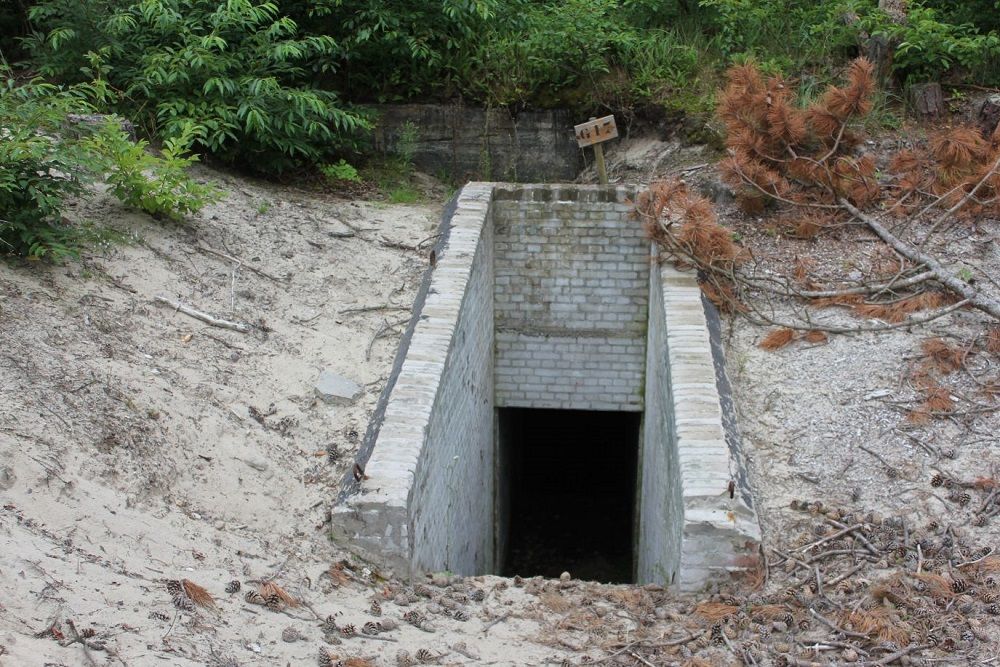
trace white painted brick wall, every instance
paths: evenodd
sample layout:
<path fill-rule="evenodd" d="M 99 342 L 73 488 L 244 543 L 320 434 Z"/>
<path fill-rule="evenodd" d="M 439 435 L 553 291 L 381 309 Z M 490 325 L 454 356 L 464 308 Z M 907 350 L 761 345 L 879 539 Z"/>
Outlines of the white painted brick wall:
<path fill-rule="evenodd" d="M 682 590 L 698 590 L 750 566 L 757 559 L 760 540 L 760 530 L 755 511 L 744 503 L 740 492 L 730 497 L 729 484 L 738 478 L 737 465 L 726 440 L 708 327 L 701 292 L 693 272 L 681 272 L 666 263 L 660 267 L 660 285 L 663 302 L 663 321 L 666 334 L 666 367 L 669 373 L 669 408 L 673 414 L 673 437 L 677 447 L 672 453 L 680 470 L 683 510 L 678 584 Z"/>
<path fill-rule="evenodd" d="M 493 569 L 493 397 L 492 246 L 488 221 L 493 184 L 468 184 L 460 194 L 446 245 L 439 255 L 421 315 L 385 411 L 385 416 L 360 491 L 332 511 L 333 539 L 386 568 L 412 577 L 423 571 L 449 570 L 462 574 L 475 574 Z"/>
<path fill-rule="evenodd" d="M 544 186 L 500 187 L 496 190 L 493 215 L 495 259 L 496 405 L 502 407 L 642 411 L 649 270 L 649 247 L 639 224 L 628 217 L 629 207 L 624 203 L 632 192 L 623 188 L 580 187 L 559 189 Z"/>
<path fill-rule="evenodd" d="M 427 432 L 427 443 L 417 466 L 410 504 L 413 541 L 411 568 L 415 571 L 449 571 L 462 574 L 475 574 L 494 571 L 494 530 L 493 519 L 494 491 L 493 314 L 492 231 L 486 224 L 476 246 L 470 273 L 461 277 L 467 281 L 441 382 Z M 446 251 L 438 261 L 438 268 L 454 266 L 454 259 Z M 450 250 L 463 242 L 455 238 L 457 232 L 465 230 L 460 221 L 452 231 Z M 429 294 L 428 304 L 449 294 Z M 470 234 L 467 242 L 471 245 L 476 239 Z"/>

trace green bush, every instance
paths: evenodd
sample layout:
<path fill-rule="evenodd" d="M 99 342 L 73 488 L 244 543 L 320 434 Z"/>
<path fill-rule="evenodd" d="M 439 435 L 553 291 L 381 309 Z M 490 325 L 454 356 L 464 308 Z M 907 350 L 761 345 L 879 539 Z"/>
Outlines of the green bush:
<path fill-rule="evenodd" d="M 82 240 L 80 230 L 64 222 L 61 216 L 63 202 L 68 198 L 81 194 L 89 181 L 96 162 L 82 142 L 69 138 L 55 139 L 64 130 L 63 125 L 67 113 L 85 113 L 91 109 L 80 90 L 62 91 L 55 86 L 37 81 L 19 87 L 8 72 L 0 71 L 3 80 L 0 89 L 0 252 L 37 257 L 49 256 L 56 258 L 74 254 Z"/>
<path fill-rule="evenodd" d="M 135 116 L 154 135 L 167 139 L 181 136 L 189 125 L 196 127 L 195 144 L 231 163 L 265 172 L 277 172 L 299 163 L 320 162 L 335 150 L 351 143 L 357 133 L 370 127 L 366 118 L 343 104 L 335 93 L 312 86 L 315 71 L 329 66 L 339 55 L 337 44 L 327 35 L 299 36 L 296 23 L 280 13 L 275 2 L 254 3 L 249 0 L 152 0 L 82 3 L 71 0 L 43 0 L 31 10 L 31 18 L 43 30 L 27 41 L 42 72 L 68 80 L 96 74 L 107 78 L 125 96 L 118 109 Z M 98 66 L 88 68 L 88 58 Z"/>
<path fill-rule="evenodd" d="M 886 35 L 897 44 L 893 60 L 893 70 L 906 82 L 922 82 L 939 80 L 956 67 L 968 71 L 981 71 L 985 65 L 1000 54 L 1000 37 L 995 33 L 981 34 L 971 23 L 955 24 L 946 22 L 942 14 L 933 8 L 912 4 L 908 9 L 908 21 L 901 25 L 887 20 L 875 12 L 867 21 L 871 33 Z"/>
<path fill-rule="evenodd" d="M 36 80 L 19 86 L 8 71 L 0 70 L 0 199 L 0 252 L 38 258 L 60 258 L 78 255 L 79 248 L 101 235 L 86 224 L 74 225 L 61 215 L 67 199 L 89 196 L 89 186 L 107 176 L 115 195 L 125 202 L 158 216 L 177 220 L 197 211 L 216 195 L 213 189 L 194 182 L 186 173 L 186 167 L 196 158 L 184 155 L 184 138 L 165 146 L 163 159 L 145 152 L 145 143 L 133 144 L 115 117 L 96 129 L 83 125 L 70 127 L 67 115 L 93 113 L 95 101 L 105 99 L 108 93 L 103 82 L 76 85 L 65 89 Z"/>
<path fill-rule="evenodd" d="M 165 140 L 161 158 L 148 153 L 146 141 L 134 143 L 122 132 L 117 121 L 109 120 L 108 125 L 91 139 L 88 145 L 102 160 L 101 178 L 112 186 L 112 192 L 125 204 L 139 209 L 158 219 L 166 218 L 179 223 L 188 216 L 201 210 L 205 205 L 218 201 L 222 193 L 214 187 L 197 183 L 187 173 L 188 168 L 199 159 L 197 155 L 187 154 L 196 135 L 192 124 L 182 127 L 177 136 Z"/>
<path fill-rule="evenodd" d="M 356 168 L 341 158 L 337 163 L 332 163 L 320 165 L 320 171 L 328 180 L 336 182 L 352 182 L 356 183 L 362 180 Z"/>

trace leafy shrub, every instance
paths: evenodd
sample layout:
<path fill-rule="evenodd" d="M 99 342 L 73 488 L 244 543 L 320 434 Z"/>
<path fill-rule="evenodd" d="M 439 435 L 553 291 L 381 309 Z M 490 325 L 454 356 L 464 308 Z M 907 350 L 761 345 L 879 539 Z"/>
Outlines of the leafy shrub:
<path fill-rule="evenodd" d="M 114 193 L 125 202 L 158 216 L 176 220 L 197 211 L 215 196 L 214 189 L 195 183 L 186 173 L 186 167 L 196 158 L 184 155 L 190 136 L 166 144 L 163 159 L 147 153 L 145 142 L 133 145 L 115 117 L 97 128 L 69 128 L 67 115 L 92 113 L 94 101 L 106 98 L 107 90 L 102 83 L 78 85 L 63 89 L 37 80 L 18 86 L 8 71 L 0 70 L 3 79 L 0 88 L 0 251 L 37 258 L 48 257 L 55 259 L 78 255 L 79 248 L 98 236 L 86 225 L 75 225 L 62 218 L 63 205 L 68 198 L 88 196 L 88 186 L 107 175 Z"/>
<path fill-rule="evenodd" d="M 453 70 L 495 22 L 501 24 L 517 19 L 530 2 L 526 0 L 443 0 L 439 2 L 420 0 L 399 0 L 392 2 L 377 0 L 325 0 L 327 6 L 321 16 L 309 22 L 312 30 L 334 38 L 346 58 L 340 78 L 345 90 L 354 98 L 369 101 L 389 102 L 442 93 L 446 96 L 451 92 Z"/>
<path fill-rule="evenodd" d="M 326 178 L 332 181 L 359 182 L 362 180 L 356 168 L 341 158 L 339 162 L 320 165 L 320 171 Z"/>
<path fill-rule="evenodd" d="M 32 19 L 44 30 L 28 42 L 43 73 L 72 80 L 86 70 L 88 53 L 96 54 L 97 72 L 125 94 L 122 109 L 138 107 L 146 113 L 145 125 L 162 138 L 180 137 L 191 124 L 196 128 L 194 143 L 232 163 L 266 172 L 280 171 L 300 162 L 318 162 L 370 125 L 362 115 L 345 107 L 335 93 L 312 86 L 313 70 L 322 70 L 339 55 L 334 39 L 325 35 L 299 36 L 296 22 L 280 14 L 275 2 L 254 3 L 250 0 L 151 0 L 81 3 L 70 0 L 43 0 L 31 10 Z"/>
<path fill-rule="evenodd" d="M 867 21 L 872 32 L 884 34 L 897 42 L 893 62 L 893 69 L 903 79 L 910 82 L 922 82 L 938 80 L 956 66 L 969 70 L 980 68 L 991 58 L 1000 54 L 1000 38 L 996 33 L 982 34 L 971 24 L 954 24 L 943 21 L 941 14 L 934 9 L 914 4 L 908 8 L 908 20 L 903 24 L 894 23 L 875 13 Z"/>
<path fill-rule="evenodd" d="M 0 88 L 0 251 L 33 257 L 62 257 L 74 254 L 81 240 L 79 230 L 61 220 L 62 205 L 67 198 L 80 194 L 88 181 L 94 164 L 93 157 L 80 142 L 70 138 L 59 140 L 54 138 L 61 130 L 67 113 L 89 111 L 89 105 L 76 91 L 64 92 L 54 86 L 37 81 L 18 87 L 8 72 L 0 71 L 4 79 Z"/>
<path fill-rule="evenodd" d="M 196 134 L 192 124 L 182 127 L 178 136 L 165 140 L 160 158 L 151 154 L 145 141 L 134 143 L 119 129 L 118 123 L 111 119 L 105 128 L 93 137 L 88 144 L 103 160 L 102 176 L 112 187 L 112 192 L 125 204 L 139 209 L 158 219 L 165 218 L 178 222 L 199 211 L 207 204 L 219 200 L 222 194 L 214 187 L 197 183 L 187 173 L 187 169 L 198 160 L 197 155 L 186 154 Z"/>
<path fill-rule="evenodd" d="M 873 0 L 839 0 L 835 2 L 816 2 L 812 0 L 700 0 L 700 5 L 712 13 L 702 18 L 708 28 L 714 23 L 718 32 L 719 45 L 725 54 L 736 61 L 746 61 L 746 56 L 753 56 L 757 62 L 770 62 L 778 68 L 790 72 L 818 66 L 823 67 L 841 60 L 855 50 L 858 42 L 858 26 L 844 20 L 846 13 L 857 11 L 855 5 L 874 4 Z"/>

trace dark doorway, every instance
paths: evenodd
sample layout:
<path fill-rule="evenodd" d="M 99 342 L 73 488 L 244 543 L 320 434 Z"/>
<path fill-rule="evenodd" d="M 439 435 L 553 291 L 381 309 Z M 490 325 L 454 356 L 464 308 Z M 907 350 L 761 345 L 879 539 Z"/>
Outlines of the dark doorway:
<path fill-rule="evenodd" d="M 498 410 L 498 464 L 497 543 L 502 575 L 557 577 L 568 570 L 575 578 L 625 584 L 633 581 L 633 553 L 638 441 L 641 413 L 581 411 L 508 408 Z"/>

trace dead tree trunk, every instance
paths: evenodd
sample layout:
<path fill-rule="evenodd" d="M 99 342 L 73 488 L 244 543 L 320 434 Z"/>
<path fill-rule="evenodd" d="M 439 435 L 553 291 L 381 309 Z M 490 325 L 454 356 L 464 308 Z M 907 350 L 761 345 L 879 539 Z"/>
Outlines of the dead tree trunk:
<path fill-rule="evenodd" d="M 1000 122 L 1000 94 L 994 94 L 986 97 L 979 106 L 976 117 L 976 122 L 980 130 L 984 137 L 990 137 L 995 130 Z"/>
<path fill-rule="evenodd" d="M 914 113 L 919 117 L 927 119 L 938 118 L 944 115 L 946 109 L 942 89 L 939 83 L 935 82 L 913 84 L 909 90 L 909 100 Z"/>

